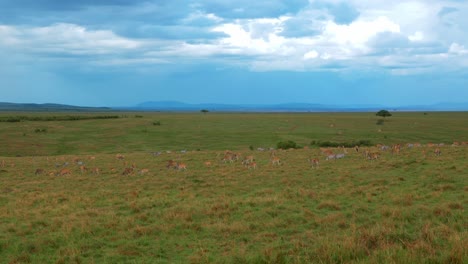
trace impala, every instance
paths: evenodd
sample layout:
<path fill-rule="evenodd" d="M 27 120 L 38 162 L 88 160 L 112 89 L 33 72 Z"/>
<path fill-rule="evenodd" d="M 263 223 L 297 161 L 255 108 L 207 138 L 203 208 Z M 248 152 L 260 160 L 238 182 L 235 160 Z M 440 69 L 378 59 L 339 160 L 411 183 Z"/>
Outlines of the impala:
<path fill-rule="evenodd" d="M 35 175 L 39 175 L 44 173 L 44 170 L 39 168 L 40 169 L 36 169 L 35 174 Z"/>
<path fill-rule="evenodd" d="M 204 165 L 207 167 L 211 167 L 212 165 L 211 161 L 206 161 L 205 163 L 204 161 Z"/>
<path fill-rule="evenodd" d="M 329 160 L 335 160 L 336 159 L 336 155 L 334 154 L 330 154 L 332 155 L 328 155 L 326 158 L 327 162 Z"/>
<path fill-rule="evenodd" d="M 310 162 L 312 167 L 317 168 L 319 167 L 319 159 L 317 158 L 313 158 L 309 159 Z"/>
<path fill-rule="evenodd" d="M 59 172 L 59 175 L 62 176 L 69 175 L 71 174 L 71 170 L 67 168 L 63 168 L 65 169 L 61 169 Z"/>
<path fill-rule="evenodd" d="M 146 169 L 141 169 L 139 173 L 141 175 L 143 175 L 149 172 L 149 169 L 148 169 L 144 168 Z"/>
<path fill-rule="evenodd" d="M 176 169 L 178 164 L 177 163 L 176 161 L 172 160 L 168 160 L 167 163 L 166 168 L 172 168 Z"/>
<path fill-rule="evenodd" d="M 100 169 L 97 167 L 96 167 L 91 170 L 93 174 L 98 175 L 100 174 Z"/>
<path fill-rule="evenodd" d="M 123 172 L 122 171 L 122 175 L 124 175 L 124 176 L 133 174 L 134 168 L 132 167 L 128 168 L 125 168 Z"/>
<path fill-rule="evenodd" d="M 250 156 L 246 156 L 242 162 L 243 165 L 248 165 L 250 163 L 254 162 L 254 158 L 251 154 Z"/>
<path fill-rule="evenodd" d="M 186 170 L 187 168 L 186 164 L 184 163 L 178 163 L 177 165 L 177 169 L 180 170 Z"/>
<path fill-rule="evenodd" d="M 274 156 L 274 157 L 271 158 L 271 161 L 272 165 L 280 165 L 281 163 L 281 161 L 279 157 Z"/>
<path fill-rule="evenodd" d="M 434 151 L 434 153 L 436 156 L 440 156 L 441 155 L 441 151 L 440 148 L 436 148 Z"/>
<path fill-rule="evenodd" d="M 116 158 L 120 160 L 126 159 L 125 158 L 125 156 L 121 154 L 116 154 Z"/>
<path fill-rule="evenodd" d="M 251 162 L 246 165 L 248 167 L 246 168 L 252 169 L 250 168 L 255 169 L 257 168 L 257 163 L 253 161 Z"/>
<path fill-rule="evenodd" d="M 82 165 L 79 167 L 80 169 L 81 174 L 83 174 L 89 170 L 83 165 Z"/>

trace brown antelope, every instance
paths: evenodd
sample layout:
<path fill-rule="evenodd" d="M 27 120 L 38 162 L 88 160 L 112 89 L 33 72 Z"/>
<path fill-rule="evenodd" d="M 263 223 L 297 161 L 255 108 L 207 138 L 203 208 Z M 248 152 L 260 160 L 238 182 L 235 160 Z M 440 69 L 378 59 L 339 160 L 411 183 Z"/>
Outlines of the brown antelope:
<path fill-rule="evenodd" d="M 65 169 L 61 169 L 59 172 L 59 174 L 60 176 L 71 175 L 71 170 L 67 168 L 63 168 Z"/>
<path fill-rule="evenodd" d="M 128 168 L 125 168 L 123 172 L 122 171 L 122 175 L 124 175 L 124 176 L 133 174 L 134 170 L 134 168 L 132 167 Z"/>
<path fill-rule="evenodd" d="M 204 162 L 205 167 L 211 167 L 212 165 L 211 161 L 208 161 Z"/>
<path fill-rule="evenodd" d="M 399 144 L 395 144 L 397 145 L 393 145 L 392 148 L 392 154 L 396 154 L 397 155 L 399 154 L 401 149 L 401 145 Z"/>
<path fill-rule="evenodd" d="M 80 169 L 81 174 L 83 174 L 87 172 L 89 170 L 83 165 L 82 165 L 79 167 Z"/>
<path fill-rule="evenodd" d="M 377 152 L 369 152 L 366 154 L 367 158 L 367 159 L 372 160 L 377 160 L 379 158 L 380 154 Z"/>
<path fill-rule="evenodd" d="M 456 142 L 453 142 L 452 146 L 460 146 L 461 144 L 460 143 L 455 141 Z"/>
<path fill-rule="evenodd" d="M 359 146 L 357 144 L 354 148 L 356 152 L 359 152 Z"/>
<path fill-rule="evenodd" d="M 271 159 L 272 166 L 273 165 L 280 165 L 281 163 L 281 161 L 279 157 L 275 156 L 274 155 Z"/>
<path fill-rule="evenodd" d="M 308 162 L 310 162 L 312 167 L 317 168 L 319 167 L 319 159 L 317 158 L 312 158 L 308 160 L 310 161 Z"/>
<path fill-rule="evenodd" d="M 172 160 L 168 160 L 166 167 L 166 168 L 170 169 L 169 168 L 177 169 L 178 163 L 176 161 Z"/>
<path fill-rule="evenodd" d="M 178 163 L 177 165 L 177 169 L 180 170 L 186 170 L 187 168 L 186 164 L 184 163 Z"/>
<path fill-rule="evenodd" d="M 91 156 L 87 158 L 90 160 L 95 160 L 95 156 Z"/>
<path fill-rule="evenodd" d="M 143 175 L 149 172 L 149 169 L 148 169 L 144 168 L 146 169 L 141 169 L 139 172 L 140 175 Z"/>
<path fill-rule="evenodd" d="M 35 175 L 40 175 L 44 173 L 44 170 L 39 168 L 37 170 L 36 168 Z"/>
<path fill-rule="evenodd" d="M 434 153 L 436 156 L 440 156 L 441 155 L 441 151 L 440 148 L 436 148 L 434 151 Z"/>
<path fill-rule="evenodd" d="M 225 154 L 222 160 L 225 164 L 227 162 L 232 163 L 234 162 L 234 158 L 233 154 L 228 154 L 230 153 L 226 154 Z"/>
<path fill-rule="evenodd" d="M 125 159 L 125 156 L 121 154 L 116 154 L 116 159 L 121 160 Z"/>
<path fill-rule="evenodd" d="M 254 162 L 254 158 L 251 154 L 250 156 L 246 156 L 242 162 L 243 165 L 248 165 L 250 163 Z"/>
<path fill-rule="evenodd" d="M 247 164 L 246 165 L 248 169 L 256 169 L 257 167 L 257 163 L 254 161 L 251 162 Z"/>
<path fill-rule="evenodd" d="M 98 167 L 94 167 L 96 168 L 91 169 L 92 173 L 96 175 L 99 175 L 100 173 L 100 169 Z"/>

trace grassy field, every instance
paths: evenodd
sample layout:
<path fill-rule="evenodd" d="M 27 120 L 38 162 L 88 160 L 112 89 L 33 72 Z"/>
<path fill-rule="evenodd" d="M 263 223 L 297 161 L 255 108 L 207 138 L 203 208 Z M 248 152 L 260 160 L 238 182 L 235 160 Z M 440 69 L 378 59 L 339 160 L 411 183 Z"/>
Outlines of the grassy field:
<path fill-rule="evenodd" d="M 399 113 L 385 121 L 384 125 L 376 125 L 377 118 L 371 114 L 195 114 L 125 113 L 119 119 L 66 121 L 28 121 L 16 123 L 0 123 L 2 142 L 0 157 L 0 263 L 468 263 L 467 162 L 468 146 L 449 146 L 454 141 L 468 141 L 468 113 Z M 344 159 L 327 161 L 319 148 L 278 150 L 274 153 L 283 162 L 278 166 L 272 165 L 270 151 L 257 151 L 256 147 L 274 147 L 278 141 L 293 140 L 304 146 L 314 140 L 344 142 L 364 139 L 383 144 L 404 143 L 446 143 L 439 157 L 434 154 L 435 147 L 403 147 L 399 156 L 373 147 L 367 149 L 382 153 L 378 160 L 366 160 L 363 147 L 359 153 L 350 148 Z M 240 161 L 224 163 L 220 161 L 226 149 L 234 150 L 244 156 L 253 155 L 258 165 L 257 169 L 247 169 Z M 168 159 L 187 164 L 187 170 L 166 169 Z M 308 158 L 320 158 L 320 167 L 312 168 Z M 64 168 L 70 170 L 70 175 L 55 175 Z M 133 167 L 133 173 L 122 175 L 123 170 Z M 344 149 L 330 149 L 335 153 L 343 153 Z M 117 160 L 116 153 L 121 153 L 126 157 Z M 159 156 L 152 155 L 153 151 L 163 151 Z M 91 172 L 99 167 L 99 174 Z M 82 171 L 81 164 L 89 169 Z M 209 160 L 212 166 L 204 165 Z"/>

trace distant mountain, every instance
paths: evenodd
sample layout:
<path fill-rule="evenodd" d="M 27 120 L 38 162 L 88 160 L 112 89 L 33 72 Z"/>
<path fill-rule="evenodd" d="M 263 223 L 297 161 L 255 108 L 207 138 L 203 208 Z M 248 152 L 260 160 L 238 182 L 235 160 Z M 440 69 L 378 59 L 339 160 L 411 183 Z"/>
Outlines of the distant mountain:
<path fill-rule="evenodd" d="M 57 104 L 48 103 L 44 104 L 24 103 L 16 103 L 0 102 L 0 111 L 31 111 L 52 112 L 56 111 L 61 112 L 83 112 L 108 111 L 112 111 L 112 108 L 106 107 L 88 107 Z"/>
<path fill-rule="evenodd" d="M 377 111 L 383 109 L 387 109 L 393 111 L 468 111 L 468 103 L 442 103 L 431 105 L 397 106 L 387 106 L 374 104 L 364 105 L 357 104 L 355 105 L 327 105 L 321 104 L 299 103 L 269 104 L 191 104 L 174 101 L 150 101 L 139 104 L 134 107 L 126 108 L 132 110 L 155 111 L 198 111 L 205 109 L 210 111 L 245 112 L 368 112 Z"/>
<path fill-rule="evenodd" d="M 174 101 L 151 101 L 142 103 L 128 109 L 135 110 L 158 111 L 198 111 L 205 109 L 210 111 L 255 112 L 316 112 L 339 111 L 374 111 L 382 108 L 382 106 L 370 105 L 345 106 L 302 103 L 266 104 L 191 104 Z"/>

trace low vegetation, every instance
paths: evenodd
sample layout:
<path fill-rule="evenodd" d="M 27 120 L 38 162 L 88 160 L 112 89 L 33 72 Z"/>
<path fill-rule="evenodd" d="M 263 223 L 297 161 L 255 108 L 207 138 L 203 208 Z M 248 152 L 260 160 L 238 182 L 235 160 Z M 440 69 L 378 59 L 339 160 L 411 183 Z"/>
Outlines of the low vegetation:
<path fill-rule="evenodd" d="M 467 155 L 465 113 L 418 115 L 436 120 L 420 120 L 411 114 L 393 117 L 386 131 L 377 132 L 374 119 L 362 114 L 348 115 L 352 122 L 336 114 L 311 115 L 293 114 L 235 115 L 211 113 L 207 116 L 198 114 L 146 114 L 141 118 L 90 120 L 69 123 L 58 121 L 47 123 L 47 133 L 22 134 L 24 129 L 30 132 L 40 125 L 33 121 L 0 124 L 4 138 L 8 138 L 0 156 L 0 259 L 5 263 L 468 263 L 467 198 L 466 173 L 468 169 Z M 26 153 L 26 146 L 57 143 L 66 155 L 55 153 L 56 147 L 44 147 L 41 155 L 14 157 L 18 153 Z M 289 141 L 305 146 L 315 139 L 315 144 L 308 148 L 268 149 L 272 142 Z M 402 145 L 398 152 L 365 143 L 393 145 L 393 139 Z M 151 151 L 138 151 L 140 142 L 148 144 Z M 327 141 L 340 146 L 319 147 L 318 143 Z M 164 126 L 154 127 L 150 124 L 156 119 L 164 122 Z M 329 154 L 342 155 L 341 159 L 325 160 Z M 368 153 L 379 153 L 378 159 L 368 159 Z M 426 129 L 399 129 L 407 126 L 420 126 Z M 342 148 L 346 142 L 359 148 Z M 273 157 L 282 161 L 278 164 L 272 164 Z M 310 159 L 315 159 L 320 162 L 312 166 Z M 235 159 L 223 161 L 227 154 Z"/>

